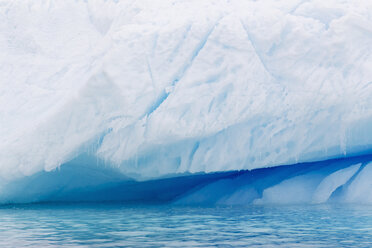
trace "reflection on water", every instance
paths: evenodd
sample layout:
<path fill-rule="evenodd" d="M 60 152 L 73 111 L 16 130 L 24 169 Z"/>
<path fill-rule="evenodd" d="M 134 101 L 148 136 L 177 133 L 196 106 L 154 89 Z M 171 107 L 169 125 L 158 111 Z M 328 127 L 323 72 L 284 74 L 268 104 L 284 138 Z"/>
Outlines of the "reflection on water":
<path fill-rule="evenodd" d="M 24 246 L 41 247 L 58 247 L 62 246 L 81 247 L 217 247 L 300 247 L 372 247 L 372 206 L 347 206 L 322 205 L 264 206 L 234 207 L 210 207 L 148 206 L 126 206 L 118 204 L 76 204 L 72 205 L 64 204 L 41 204 L 37 205 L 10 205 L 0 207 L 0 247 L 20 247 Z"/>

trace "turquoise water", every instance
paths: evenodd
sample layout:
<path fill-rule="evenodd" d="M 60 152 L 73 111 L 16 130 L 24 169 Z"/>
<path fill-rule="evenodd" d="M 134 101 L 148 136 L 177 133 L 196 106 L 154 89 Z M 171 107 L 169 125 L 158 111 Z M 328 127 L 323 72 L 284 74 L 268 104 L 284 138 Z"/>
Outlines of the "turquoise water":
<path fill-rule="evenodd" d="M 331 205 L 254 206 L 244 207 L 199 207 L 163 206 L 131 206 L 115 204 L 31 204 L 29 205 L 9 205 L 0 207 L 0 247 L 155 247 L 308 247 L 372 247 L 372 206 L 343 205 L 341 206 Z"/>

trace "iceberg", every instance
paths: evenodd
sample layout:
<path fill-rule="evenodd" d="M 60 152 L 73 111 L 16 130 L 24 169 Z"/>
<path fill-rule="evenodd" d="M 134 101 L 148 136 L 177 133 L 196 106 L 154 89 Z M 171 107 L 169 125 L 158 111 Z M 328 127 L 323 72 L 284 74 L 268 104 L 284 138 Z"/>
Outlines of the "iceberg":
<path fill-rule="evenodd" d="M 372 4 L 369 0 L 351 1 L 278 1 L 270 0 L 258 1 L 218 0 L 209 2 L 191 1 L 100 1 L 94 2 L 67 0 L 62 2 L 44 1 L 16 2 L 4 0 L 0 2 L 0 157 L 0 202 L 22 202 L 87 199 L 130 200 L 137 194 L 139 200 L 168 201 L 178 204 L 204 203 L 225 204 L 346 201 L 372 201 L 364 197 L 372 187 L 368 182 L 370 154 L 372 153 Z M 164 185 L 172 186 L 176 191 L 169 196 Z M 157 189 L 153 196 L 147 191 L 153 187 Z M 251 181 L 261 181 L 261 187 Z M 139 195 L 136 186 L 144 190 Z M 280 195 L 287 191 L 286 199 Z"/>

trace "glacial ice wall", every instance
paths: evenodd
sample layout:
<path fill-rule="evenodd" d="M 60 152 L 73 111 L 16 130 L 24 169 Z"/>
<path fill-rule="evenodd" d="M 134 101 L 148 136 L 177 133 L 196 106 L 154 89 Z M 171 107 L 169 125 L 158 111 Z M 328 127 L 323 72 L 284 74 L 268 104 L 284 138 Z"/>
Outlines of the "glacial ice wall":
<path fill-rule="evenodd" d="M 13 1 L 1 0 L 0 5 L 0 138 L 0 176 L 2 183 L 45 171 L 51 171 L 86 152 L 120 171 L 123 175 L 139 179 L 156 178 L 171 174 L 194 172 L 211 172 L 250 169 L 369 153 L 372 148 L 372 2 L 368 0 L 291 1 L 221 1 L 152 1 Z M 342 173 L 347 181 L 349 170 Z M 262 198 L 268 200 L 269 192 Z"/>

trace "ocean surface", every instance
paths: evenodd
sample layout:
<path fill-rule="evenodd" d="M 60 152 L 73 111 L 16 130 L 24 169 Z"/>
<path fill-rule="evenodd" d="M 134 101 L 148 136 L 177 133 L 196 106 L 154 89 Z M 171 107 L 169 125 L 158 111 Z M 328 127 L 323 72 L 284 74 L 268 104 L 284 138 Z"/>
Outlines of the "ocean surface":
<path fill-rule="evenodd" d="M 289 205 L 229 207 L 187 207 L 167 205 L 157 206 L 129 205 L 100 203 L 88 204 L 48 204 L 4 205 L 0 207 L 0 247 L 152 247 L 327 247 L 372 247 L 372 206 L 364 205 Z"/>

